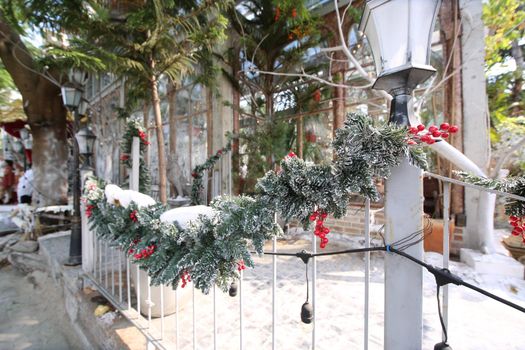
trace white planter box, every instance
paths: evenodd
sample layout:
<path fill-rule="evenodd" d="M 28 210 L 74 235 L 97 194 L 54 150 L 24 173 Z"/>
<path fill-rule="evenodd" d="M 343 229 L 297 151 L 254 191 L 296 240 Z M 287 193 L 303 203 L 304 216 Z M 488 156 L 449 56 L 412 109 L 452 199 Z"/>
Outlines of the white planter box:
<path fill-rule="evenodd" d="M 153 304 L 151 308 L 151 317 L 161 317 L 161 291 L 163 288 L 164 310 L 164 316 L 170 315 L 176 312 L 176 291 L 170 286 L 151 286 L 150 297 Z M 143 316 L 148 317 L 148 277 L 146 272 L 142 270 L 139 270 L 140 294 L 140 311 Z M 192 297 L 192 287 L 190 283 L 184 288 L 178 287 L 178 305 L 179 311 L 183 310 Z M 137 265 L 131 263 L 131 279 L 136 288 L 137 284 Z M 137 290 L 135 294 L 139 294 Z"/>

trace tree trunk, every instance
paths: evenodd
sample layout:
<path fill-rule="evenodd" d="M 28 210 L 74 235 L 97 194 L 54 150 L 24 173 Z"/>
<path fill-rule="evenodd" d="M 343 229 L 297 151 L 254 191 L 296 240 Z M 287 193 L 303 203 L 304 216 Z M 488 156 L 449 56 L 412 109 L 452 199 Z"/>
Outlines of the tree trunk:
<path fill-rule="evenodd" d="M 68 151 L 65 126 L 65 123 L 54 127 L 38 126 L 32 123 L 31 127 L 33 138 L 33 163 L 34 181 L 33 202 L 37 207 L 52 205 L 63 204 L 67 203 L 67 180 L 68 176 L 67 161 Z"/>
<path fill-rule="evenodd" d="M 157 82 L 157 78 L 153 75 L 150 80 L 151 85 L 152 99 L 152 104 L 154 112 L 155 118 L 155 126 L 157 139 L 158 153 L 159 177 L 159 198 L 162 204 L 167 204 L 167 185 L 166 162 L 166 158 L 164 140 L 163 128 L 161 112 L 160 105 L 160 99 L 158 93 Z"/>
<path fill-rule="evenodd" d="M 67 160 L 68 152 L 66 132 L 66 111 L 63 105 L 60 94 L 60 88 L 38 72 L 38 68 L 33 60 L 33 56 L 27 49 L 20 37 L 0 16 L 0 57 L 6 69 L 11 76 L 23 99 L 24 110 L 28 118 L 28 122 L 31 127 L 33 136 L 33 158 L 34 186 L 33 201 L 38 207 L 67 203 Z"/>

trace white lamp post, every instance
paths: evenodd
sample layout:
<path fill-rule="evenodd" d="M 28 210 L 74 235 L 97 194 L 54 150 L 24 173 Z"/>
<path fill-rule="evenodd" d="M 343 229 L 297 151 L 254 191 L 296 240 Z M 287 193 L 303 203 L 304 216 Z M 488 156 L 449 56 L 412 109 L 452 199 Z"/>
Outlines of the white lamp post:
<path fill-rule="evenodd" d="M 413 89 L 432 75 L 436 70 L 430 66 L 430 41 L 441 0 L 367 0 L 360 27 L 367 37 L 375 62 L 377 77 L 374 88 L 386 91 L 393 96 L 389 122 L 401 125 L 416 124 L 411 103 L 411 94 Z M 421 267 L 399 256 L 387 253 L 385 257 L 385 308 L 384 349 L 392 350 L 422 349 L 422 300 L 423 272 Z M 386 181 L 385 212 L 387 220 L 385 235 L 386 244 L 391 244 L 423 229 L 423 194 L 421 170 L 411 165 L 405 159 L 401 165 L 393 169 L 390 178 Z M 423 248 L 421 242 L 406 249 L 407 253 L 419 259 L 423 259 Z"/>

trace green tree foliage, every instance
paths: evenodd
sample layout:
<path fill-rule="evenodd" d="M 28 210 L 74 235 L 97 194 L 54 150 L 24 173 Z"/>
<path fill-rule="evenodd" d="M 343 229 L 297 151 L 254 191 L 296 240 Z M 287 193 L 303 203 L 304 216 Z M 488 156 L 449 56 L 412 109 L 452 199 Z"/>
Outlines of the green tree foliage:
<path fill-rule="evenodd" d="M 504 166 L 513 167 L 515 172 L 520 173 L 520 163 L 522 168 L 524 164 L 521 152 L 521 146 L 525 139 L 525 93 L 523 89 L 524 75 L 524 47 L 520 41 L 525 35 L 525 7 L 520 0 L 491 0 L 484 3 L 483 10 L 483 19 L 490 33 L 486 37 L 486 55 L 487 87 L 491 125 L 491 140 L 498 159 L 498 167 Z"/>
<path fill-rule="evenodd" d="M 307 62 L 312 49 L 319 45 L 321 39 L 319 31 L 319 20 L 313 17 L 306 7 L 307 1 L 246 0 L 239 3 L 228 15 L 235 34 L 234 47 L 229 51 L 228 60 L 234 71 L 233 82 L 247 102 L 242 108 L 241 115 L 251 123 L 241 138 L 244 145 L 244 160 L 248 166 L 248 177 L 245 188 L 248 192 L 252 191 L 256 179 L 269 170 L 292 148 L 295 140 L 295 123 L 286 120 L 286 116 L 297 112 L 298 106 L 296 83 L 300 80 L 289 73 L 302 73 L 302 67 L 307 66 L 310 72 L 315 70 L 317 64 Z M 257 71 L 264 71 L 272 74 L 262 74 Z"/>

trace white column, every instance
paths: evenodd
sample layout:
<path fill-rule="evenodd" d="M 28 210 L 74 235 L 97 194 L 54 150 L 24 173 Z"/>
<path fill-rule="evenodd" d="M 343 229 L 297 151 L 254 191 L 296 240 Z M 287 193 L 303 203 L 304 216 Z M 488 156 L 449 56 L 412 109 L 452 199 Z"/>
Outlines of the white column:
<path fill-rule="evenodd" d="M 462 21 L 461 52 L 462 56 L 463 134 L 464 154 L 484 171 L 486 171 L 490 157 L 490 129 L 485 78 L 485 50 L 484 27 L 482 19 L 482 0 L 460 0 L 460 9 Z M 492 236 L 492 221 L 487 221 L 487 215 L 479 210 L 489 205 L 486 201 L 491 199 L 486 196 L 480 196 L 480 191 L 465 188 L 465 209 L 467 224 L 467 231 L 464 238 L 464 247 L 478 249 L 488 245 L 488 251 L 494 250 L 490 247 L 491 243 L 480 233 L 487 232 Z"/>
<path fill-rule="evenodd" d="M 422 350 L 422 272 L 422 267 L 400 256 L 390 253 L 386 253 L 385 260 L 385 304 L 384 349 L 391 350 Z M 423 228 L 423 206 L 422 171 L 410 165 L 405 159 L 400 166 L 393 169 L 390 177 L 386 182 L 385 207 L 386 228 L 385 235 L 386 243 L 390 244 Z M 406 250 L 407 253 L 419 259 L 423 258 L 423 244 L 420 243 Z"/>
<path fill-rule="evenodd" d="M 82 255 L 82 268 L 85 272 L 89 272 L 93 271 L 94 261 L 94 233 L 89 228 L 88 219 L 85 212 L 86 207 L 84 203 L 81 202 L 81 211 L 80 215 L 81 219 Z M 93 172 L 90 170 L 82 170 L 81 168 L 80 172 L 82 189 L 84 188 L 84 184 L 87 178 L 93 175 Z"/>
<path fill-rule="evenodd" d="M 133 137 L 131 154 L 132 160 L 132 167 L 130 175 L 129 183 L 130 185 L 130 189 L 135 191 L 139 191 L 139 176 L 140 154 L 140 139 L 137 137 Z"/>

